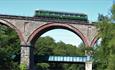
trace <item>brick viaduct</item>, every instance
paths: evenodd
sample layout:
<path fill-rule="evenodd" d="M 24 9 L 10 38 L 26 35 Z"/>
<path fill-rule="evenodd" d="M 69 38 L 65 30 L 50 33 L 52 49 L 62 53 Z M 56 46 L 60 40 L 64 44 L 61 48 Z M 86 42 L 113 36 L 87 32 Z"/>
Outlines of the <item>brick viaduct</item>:
<path fill-rule="evenodd" d="M 33 56 L 32 54 L 33 50 L 32 50 L 35 42 L 40 36 L 41 35 L 47 31 L 54 29 L 59 29 L 57 28 L 64 29 L 71 31 L 80 37 L 84 43 L 87 47 L 91 47 L 94 46 L 94 45 L 98 38 L 98 33 L 96 27 L 94 25 L 87 23 L 89 22 L 73 21 L 59 21 L 51 19 L 40 18 L 32 17 L 22 16 L 6 15 L 0 15 L 0 24 L 2 24 L 6 25 L 10 27 L 16 31 L 20 39 L 21 51 L 21 62 L 20 60 L 21 64 L 25 63 L 28 68 L 28 70 L 31 70 L 33 62 Z M 86 70 L 92 70 L 92 62 L 87 62 L 86 65 Z"/>

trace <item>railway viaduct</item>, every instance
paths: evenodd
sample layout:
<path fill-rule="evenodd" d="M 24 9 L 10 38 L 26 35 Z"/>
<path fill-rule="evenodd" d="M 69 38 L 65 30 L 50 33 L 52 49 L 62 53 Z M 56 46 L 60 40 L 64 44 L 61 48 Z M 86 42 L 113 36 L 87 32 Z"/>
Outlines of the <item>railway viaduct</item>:
<path fill-rule="evenodd" d="M 33 48 L 36 41 L 41 35 L 47 31 L 54 29 L 59 29 L 57 28 L 64 29 L 71 31 L 80 37 L 84 43 L 87 47 L 93 47 L 98 38 L 98 33 L 96 27 L 88 22 L 76 21 L 65 21 L 45 18 L 33 17 L 22 16 L 8 15 L 2 15 L 4 14 L 0 15 L 0 24 L 2 24 L 6 25 L 10 27 L 16 31 L 18 36 L 19 36 L 21 49 L 21 58 L 20 56 L 21 60 L 20 63 L 22 64 L 26 64 L 26 65 L 28 68 L 28 70 L 32 70 L 33 60 Z M 86 62 L 85 65 L 85 70 L 92 70 L 92 62 Z"/>

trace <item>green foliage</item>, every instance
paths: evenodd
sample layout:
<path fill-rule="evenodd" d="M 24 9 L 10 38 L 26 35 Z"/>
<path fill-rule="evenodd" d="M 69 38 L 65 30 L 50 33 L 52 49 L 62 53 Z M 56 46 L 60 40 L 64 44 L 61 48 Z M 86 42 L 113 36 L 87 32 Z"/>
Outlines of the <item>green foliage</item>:
<path fill-rule="evenodd" d="M 115 68 L 115 54 L 111 54 L 113 55 L 110 55 L 108 61 L 109 59 L 109 62 L 106 70 L 114 70 Z"/>
<path fill-rule="evenodd" d="M 47 63 L 37 63 L 37 68 L 43 70 L 48 70 L 49 64 Z"/>
<path fill-rule="evenodd" d="M 112 15 L 112 19 L 115 20 L 115 4 L 113 4 L 112 7 L 111 11 Z"/>
<path fill-rule="evenodd" d="M 19 54 L 20 50 L 19 45 L 19 41 L 18 36 L 17 36 L 15 31 L 12 29 L 4 25 L 1 25 L 0 23 L 0 69 L 5 70 L 19 70 L 19 65 L 18 67 L 19 61 L 18 59 L 18 61 L 14 61 L 14 59 L 13 59 L 15 55 Z"/>
<path fill-rule="evenodd" d="M 80 48 L 82 48 L 82 46 L 78 47 L 68 44 L 65 44 L 65 43 L 61 41 L 56 43 L 55 40 L 48 36 L 44 37 L 40 37 L 37 41 L 35 47 L 35 49 L 34 54 L 37 55 L 58 55 L 65 56 L 63 55 L 72 56 L 77 56 L 84 55 L 84 51 Z M 37 68 L 41 70 L 49 70 L 53 69 L 64 70 L 77 70 L 75 69 L 80 70 L 80 68 L 84 68 L 83 67 L 82 63 L 81 65 L 77 64 L 71 64 L 63 63 L 65 64 L 60 63 L 56 64 L 57 63 L 36 63 Z"/>
<path fill-rule="evenodd" d="M 94 60 L 94 65 L 96 70 L 114 70 L 115 68 L 115 24 L 111 24 L 113 23 L 111 20 L 111 18 L 109 18 L 106 16 L 101 15 L 99 18 L 100 19 L 102 19 L 98 21 L 97 27 L 99 30 L 100 38 L 101 36 L 102 40 L 101 45 L 97 46 L 97 48 L 93 51 L 95 51 L 94 58 L 95 62 Z M 115 5 L 113 5 L 112 12 L 112 17 L 111 15 L 112 19 L 113 20 L 114 20 L 115 14 L 115 10 L 114 12 L 115 8 Z"/>
<path fill-rule="evenodd" d="M 25 64 L 21 64 L 20 66 L 20 70 L 27 70 L 27 68 Z"/>

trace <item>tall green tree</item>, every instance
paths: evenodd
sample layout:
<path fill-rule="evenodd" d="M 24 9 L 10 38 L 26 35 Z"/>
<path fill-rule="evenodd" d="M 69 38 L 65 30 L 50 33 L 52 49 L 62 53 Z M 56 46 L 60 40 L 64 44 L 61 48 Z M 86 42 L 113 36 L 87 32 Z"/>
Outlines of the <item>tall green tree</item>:
<path fill-rule="evenodd" d="M 115 20 L 115 5 L 112 6 L 112 12 L 111 10 L 112 16 L 111 17 L 113 18 L 110 18 L 106 16 L 101 15 L 99 18 L 100 19 L 102 19 L 98 21 L 97 27 L 99 30 L 100 38 L 101 36 L 102 40 L 100 47 L 99 45 L 95 51 L 96 54 L 93 56 L 96 58 L 95 61 L 96 66 L 96 70 L 114 70 L 115 68 L 114 64 L 115 66 L 115 24 L 112 23 L 114 22 L 110 20 Z"/>

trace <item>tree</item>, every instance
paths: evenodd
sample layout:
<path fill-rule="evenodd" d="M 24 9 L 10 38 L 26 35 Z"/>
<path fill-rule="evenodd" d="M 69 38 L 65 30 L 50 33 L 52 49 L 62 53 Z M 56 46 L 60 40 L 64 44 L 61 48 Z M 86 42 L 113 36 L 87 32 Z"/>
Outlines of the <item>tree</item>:
<path fill-rule="evenodd" d="M 65 44 L 65 43 L 61 41 L 56 43 L 54 39 L 48 36 L 44 37 L 40 37 L 37 41 L 35 47 L 36 48 L 34 53 L 36 54 L 34 55 L 57 55 L 66 56 L 64 55 L 69 56 L 79 56 L 84 54 L 84 51 L 81 50 L 81 47 L 77 47 L 70 44 Z M 53 69 L 62 70 L 72 70 L 70 69 L 75 70 L 77 70 L 75 69 L 80 70 L 81 67 L 82 69 L 84 65 L 82 64 L 78 65 L 80 64 L 71 64 L 63 63 L 65 64 L 61 63 L 36 63 L 37 68 L 39 68 L 41 70 L 49 70 Z"/>
<path fill-rule="evenodd" d="M 113 18 L 110 18 L 106 16 L 100 15 L 102 16 L 98 18 L 102 20 L 100 20 L 98 21 L 97 28 L 99 28 L 99 32 L 100 36 L 102 39 L 101 45 L 98 46 L 95 51 L 96 54 L 94 56 L 95 61 L 94 61 L 96 66 L 96 70 L 114 70 L 115 68 L 114 64 L 115 66 L 115 42 L 114 44 L 115 40 L 115 24 L 111 24 L 114 22 L 110 20 L 113 19 L 111 20 L 115 20 L 115 5 L 112 6 L 112 12 L 111 10 L 112 16 L 111 17 Z"/>
<path fill-rule="evenodd" d="M 111 11 L 112 15 L 111 16 L 114 21 L 115 19 L 115 2 L 112 6 Z"/>
<path fill-rule="evenodd" d="M 0 69 L 5 70 L 19 70 L 18 64 L 19 66 L 19 59 L 18 61 L 14 61 L 14 57 L 20 53 L 19 40 L 18 36 L 17 36 L 15 31 L 12 29 L 4 25 L 1 25 L 0 23 Z"/>

